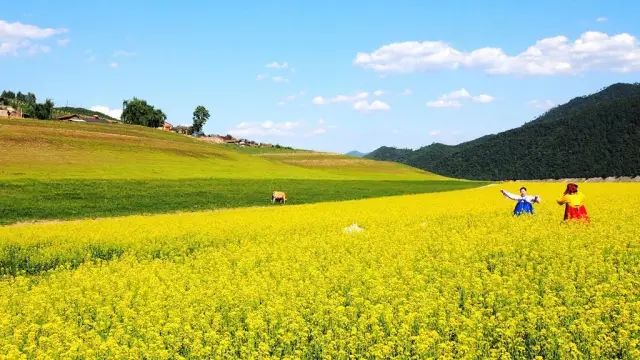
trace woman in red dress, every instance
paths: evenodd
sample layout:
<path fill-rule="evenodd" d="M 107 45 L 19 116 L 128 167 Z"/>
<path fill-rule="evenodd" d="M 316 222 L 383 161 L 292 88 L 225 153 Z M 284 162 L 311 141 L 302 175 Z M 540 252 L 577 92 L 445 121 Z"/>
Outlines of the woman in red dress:
<path fill-rule="evenodd" d="M 586 209 L 584 205 L 584 201 L 585 195 L 578 191 L 578 185 L 574 183 L 569 183 L 567 186 L 563 196 L 559 199 L 557 201 L 559 205 L 565 205 L 564 220 L 578 220 L 589 221 L 589 217 Z"/>

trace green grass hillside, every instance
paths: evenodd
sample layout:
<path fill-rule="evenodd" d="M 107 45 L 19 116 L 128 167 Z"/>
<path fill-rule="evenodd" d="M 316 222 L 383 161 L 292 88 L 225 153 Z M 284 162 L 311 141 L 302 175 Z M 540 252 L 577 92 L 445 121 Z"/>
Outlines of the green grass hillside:
<path fill-rule="evenodd" d="M 190 137 L 137 126 L 117 124 L 90 124 L 16 119 L 12 120 L 2 119 L 0 123 L 0 146 L 3 150 L 0 154 L 0 179 L 28 178 L 33 179 L 147 179 L 218 178 L 272 178 L 356 180 L 426 180 L 445 178 L 407 166 L 394 163 L 357 159 L 335 154 L 278 150 L 268 151 L 237 150 L 228 146 L 209 144 Z"/>
<path fill-rule="evenodd" d="M 401 164 L 354 158 L 335 154 L 283 149 L 250 149 L 211 144 L 186 136 L 131 125 L 68 123 L 32 120 L 2 119 L 0 123 L 0 209 L 0 224 L 47 219 L 62 219 L 245 206 L 267 205 L 272 190 L 288 191 L 291 204 L 449 190 L 477 186 L 481 183 L 452 180 Z"/>

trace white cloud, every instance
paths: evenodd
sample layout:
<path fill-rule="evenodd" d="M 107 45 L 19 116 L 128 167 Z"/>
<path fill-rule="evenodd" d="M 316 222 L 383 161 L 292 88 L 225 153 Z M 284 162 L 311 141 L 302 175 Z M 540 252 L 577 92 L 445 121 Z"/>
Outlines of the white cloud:
<path fill-rule="evenodd" d="M 558 36 L 541 39 L 519 54 L 508 55 L 501 48 L 489 47 L 480 48 L 467 52 L 459 50 L 442 41 L 427 41 L 421 42 L 413 41 L 394 43 L 385 45 L 370 53 L 358 53 L 353 61 L 356 65 L 382 73 L 405 73 L 435 70 L 453 70 L 461 68 L 478 69 L 491 74 L 551 75 L 562 74 L 575 74 L 593 70 L 600 70 L 621 72 L 640 71 L 640 44 L 635 37 L 627 33 L 613 35 L 589 30 L 573 41 L 564 36 Z"/>
<path fill-rule="evenodd" d="M 266 68 L 275 69 L 287 69 L 289 66 L 290 65 L 286 62 L 278 63 L 280 62 L 274 61 L 265 65 Z"/>
<path fill-rule="evenodd" d="M 390 110 L 389 104 L 379 100 L 375 100 L 371 102 L 368 101 L 369 96 L 369 92 L 359 92 L 352 95 L 338 95 L 328 98 L 321 96 L 317 96 L 312 99 L 312 103 L 316 105 L 323 105 L 345 103 L 352 104 L 352 108 L 357 111 L 361 112 L 384 111 Z M 375 92 L 381 95 L 379 90 Z"/>
<path fill-rule="evenodd" d="M 111 117 L 116 119 L 120 119 L 122 113 L 122 109 L 112 109 L 106 106 L 98 105 L 90 107 L 90 110 L 100 112 L 107 115 L 111 116 Z"/>
<path fill-rule="evenodd" d="M 23 24 L 19 22 L 10 23 L 0 19 L 0 56 L 7 55 L 18 55 L 24 52 L 31 56 L 40 53 L 45 53 L 50 51 L 50 46 L 41 43 L 47 39 L 67 32 L 67 29 L 59 28 L 60 29 L 50 28 L 41 28 L 35 25 Z"/>
<path fill-rule="evenodd" d="M 287 121 L 289 122 L 281 122 L 266 121 L 262 122 L 242 122 L 238 124 L 233 128 L 228 130 L 228 133 L 236 137 L 266 136 L 289 136 L 294 135 L 293 131 L 301 125 L 301 122 Z"/>
<path fill-rule="evenodd" d="M 19 22 L 10 23 L 0 19 L 0 38 L 5 39 L 42 39 L 67 32 L 66 29 L 43 28 L 33 25 L 23 24 Z"/>
<path fill-rule="evenodd" d="M 441 131 L 439 130 L 433 130 L 429 132 L 429 135 L 432 136 L 437 136 L 441 134 Z"/>
<path fill-rule="evenodd" d="M 259 81 L 264 80 L 268 78 L 268 75 L 263 74 L 259 74 L 256 76 L 256 80 Z"/>
<path fill-rule="evenodd" d="M 426 102 L 426 107 L 439 108 L 455 108 L 460 107 L 463 105 L 462 101 L 466 101 L 468 100 L 479 103 L 489 103 L 493 101 L 494 97 L 490 95 L 486 94 L 481 94 L 476 96 L 472 96 L 464 87 L 446 94 L 441 95 L 438 99 Z"/>
<path fill-rule="evenodd" d="M 487 94 L 480 94 L 480 95 L 472 97 L 472 99 L 474 102 L 483 103 L 488 103 L 492 102 L 495 98 L 494 97 Z"/>
<path fill-rule="evenodd" d="M 462 105 L 459 101 L 455 100 L 449 100 L 440 99 L 436 100 L 428 101 L 426 104 L 427 107 L 436 108 L 454 108 L 461 107 Z"/>
<path fill-rule="evenodd" d="M 528 102 L 528 105 L 534 108 L 542 110 L 547 110 L 557 105 L 554 101 L 548 99 L 544 100 L 541 100 L 535 99 Z"/>
<path fill-rule="evenodd" d="M 390 110 L 390 106 L 386 103 L 382 101 L 378 100 L 374 100 L 373 102 L 369 102 L 366 100 L 361 100 L 353 103 L 353 109 L 361 112 L 382 111 L 386 111 Z"/>
<path fill-rule="evenodd" d="M 596 20 L 596 22 L 602 23 L 608 21 L 608 18 L 606 17 L 600 16 L 602 17 L 597 17 Z"/>
<path fill-rule="evenodd" d="M 118 68 L 119 64 L 118 62 L 112 62 L 108 64 L 109 67 L 113 69 L 114 69 Z"/>
<path fill-rule="evenodd" d="M 312 99 L 312 103 L 318 105 L 324 105 L 338 103 L 353 103 L 358 101 L 363 100 L 368 98 L 369 94 L 368 92 L 360 92 L 353 95 L 338 95 L 330 98 L 326 98 L 322 96 L 317 96 Z"/>
<path fill-rule="evenodd" d="M 373 92 L 373 95 L 377 96 L 378 97 L 379 97 L 385 94 L 386 93 L 382 90 L 377 90 Z"/>

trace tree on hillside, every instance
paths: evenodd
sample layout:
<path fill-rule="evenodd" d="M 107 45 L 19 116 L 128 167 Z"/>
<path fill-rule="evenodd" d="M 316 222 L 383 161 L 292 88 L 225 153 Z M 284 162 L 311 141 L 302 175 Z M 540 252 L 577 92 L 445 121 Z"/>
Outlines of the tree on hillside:
<path fill-rule="evenodd" d="M 6 90 L 5 91 L 4 90 L 0 96 L 0 98 L 7 100 L 15 100 L 16 96 L 14 92 Z"/>
<path fill-rule="evenodd" d="M 26 94 L 26 102 L 30 104 L 36 104 L 37 100 L 35 94 L 34 94 L 30 92 Z"/>
<path fill-rule="evenodd" d="M 144 100 L 135 97 L 132 99 L 123 101 L 123 111 L 121 117 L 121 119 L 124 123 L 131 124 L 141 125 L 149 127 L 159 127 L 163 125 L 166 119 L 166 115 L 159 109 L 157 109 L 150 105 Z"/>
<path fill-rule="evenodd" d="M 52 118 L 52 113 L 54 106 L 53 100 L 47 99 L 44 103 L 40 104 L 30 104 L 31 110 L 31 115 L 38 119 L 44 120 Z"/>
<path fill-rule="evenodd" d="M 204 125 L 208 120 L 210 118 L 210 114 L 208 110 L 203 106 L 197 106 L 193 114 L 193 124 L 192 128 L 194 133 L 199 133 L 201 132 Z"/>

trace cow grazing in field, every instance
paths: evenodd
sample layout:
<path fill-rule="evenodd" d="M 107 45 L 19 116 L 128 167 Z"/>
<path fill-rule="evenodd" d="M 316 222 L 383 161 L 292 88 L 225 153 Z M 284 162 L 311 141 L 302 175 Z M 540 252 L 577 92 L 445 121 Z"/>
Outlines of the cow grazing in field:
<path fill-rule="evenodd" d="M 278 202 L 284 204 L 286 203 L 287 199 L 286 193 L 281 191 L 273 191 L 272 196 L 272 203 L 274 203 Z"/>

